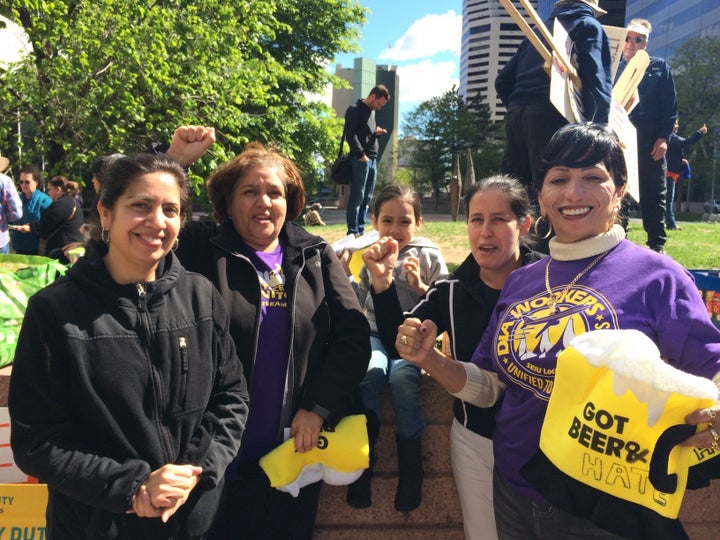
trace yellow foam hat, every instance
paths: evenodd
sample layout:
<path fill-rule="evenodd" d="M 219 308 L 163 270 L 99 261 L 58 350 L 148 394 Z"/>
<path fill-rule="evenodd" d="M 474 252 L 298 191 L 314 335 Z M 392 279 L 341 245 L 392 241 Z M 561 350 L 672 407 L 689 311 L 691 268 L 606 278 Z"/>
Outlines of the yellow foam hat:
<path fill-rule="evenodd" d="M 269 478 L 271 486 L 296 496 L 302 487 L 321 480 L 333 485 L 347 485 L 356 480 L 369 465 L 369 446 L 365 415 L 351 415 L 342 419 L 333 430 L 325 428 L 321 430 L 317 446 L 308 452 L 300 453 L 295 450 L 294 438 L 289 439 L 260 459 L 259 464 Z"/>
<path fill-rule="evenodd" d="M 655 344 L 644 334 L 635 330 L 597 330 L 577 336 L 558 357 L 555 379 L 541 433 L 540 449 L 555 467 L 570 477 L 594 489 L 647 508 L 666 518 L 675 519 L 678 515 L 687 483 L 689 467 L 704 459 L 716 457 L 707 453 L 700 460 L 693 448 L 665 444 L 669 434 L 685 424 L 684 417 L 694 410 L 713 406 L 718 397 L 718 389 L 712 381 L 677 370 L 662 360 Z M 652 460 L 654 476 L 650 473 Z"/>

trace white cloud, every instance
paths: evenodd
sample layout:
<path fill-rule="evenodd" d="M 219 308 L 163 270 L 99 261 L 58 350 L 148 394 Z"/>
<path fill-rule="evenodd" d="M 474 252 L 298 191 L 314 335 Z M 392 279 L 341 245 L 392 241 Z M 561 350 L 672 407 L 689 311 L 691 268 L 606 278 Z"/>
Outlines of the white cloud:
<path fill-rule="evenodd" d="M 397 68 L 400 84 L 400 98 L 401 102 L 410 101 L 423 101 L 441 95 L 452 88 L 453 84 L 458 85 L 458 79 L 454 76 L 457 71 L 457 61 L 451 61 L 435 62 L 426 60 L 419 63 L 401 66 Z"/>
<path fill-rule="evenodd" d="M 415 21 L 402 36 L 392 46 L 385 49 L 380 55 L 379 59 L 386 60 L 401 61 L 432 57 L 436 54 L 450 52 L 459 56 L 461 43 L 462 21 L 462 14 L 456 14 L 453 9 L 442 15 L 431 14 Z"/>

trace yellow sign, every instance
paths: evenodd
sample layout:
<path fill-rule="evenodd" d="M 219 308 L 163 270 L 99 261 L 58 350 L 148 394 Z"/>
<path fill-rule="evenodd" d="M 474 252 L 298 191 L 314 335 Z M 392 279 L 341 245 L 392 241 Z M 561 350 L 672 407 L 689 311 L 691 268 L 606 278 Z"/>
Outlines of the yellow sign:
<path fill-rule="evenodd" d="M 0 484 L 0 540 L 18 540 L 31 539 L 44 540 L 46 523 L 45 514 L 48 497 L 46 484 Z"/>

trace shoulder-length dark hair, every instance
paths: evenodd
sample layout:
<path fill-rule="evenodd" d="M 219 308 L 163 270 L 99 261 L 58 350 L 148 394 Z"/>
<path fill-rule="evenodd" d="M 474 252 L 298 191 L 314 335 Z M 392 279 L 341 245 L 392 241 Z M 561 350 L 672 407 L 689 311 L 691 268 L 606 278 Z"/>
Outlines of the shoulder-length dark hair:
<path fill-rule="evenodd" d="M 540 192 L 543 186 L 545 175 L 552 167 L 559 166 L 575 168 L 588 167 L 601 163 L 605 166 L 615 185 L 620 188 L 625 186 L 627 182 L 627 168 L 624 156 L 623 147 L 616 134 L 605 125 L 593 123 L 569 124 L 559 129 L 553 136 L 543 152 L 538 169 L 535 188 Z"/>
<path fill-rule="evenodd" d="M 287 206 L 286 222 L 295 220 L 301 213 L 305 206 L 305 188 L 300 172 L 294 162 L 285 156 L 275 146 L 266 146 L 257 142 L 251 142 L 246 145 L 241 153 L 218 168 L 207 181 L 208 192 L 216 221 L 221 223 L 229 219 L 228 207 L 233 192 L 237 183 L 245 177 L 251 169 L 260 166 L 269 166 L 278 168 L 280 178 L 285 186 Z"/>

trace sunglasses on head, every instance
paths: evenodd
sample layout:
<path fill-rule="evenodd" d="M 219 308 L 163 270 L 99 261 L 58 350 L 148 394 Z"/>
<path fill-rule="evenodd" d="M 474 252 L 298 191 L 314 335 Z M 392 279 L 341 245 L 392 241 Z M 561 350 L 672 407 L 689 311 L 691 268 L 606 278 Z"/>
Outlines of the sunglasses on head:
<path fill-rule="evenodd" d="M 634 37 L 626 36 L 625 38 L 625 42 L 628 43 L 632 41 L 636 44 L 639 44 L 645 41 L 645 37 Z"/>

